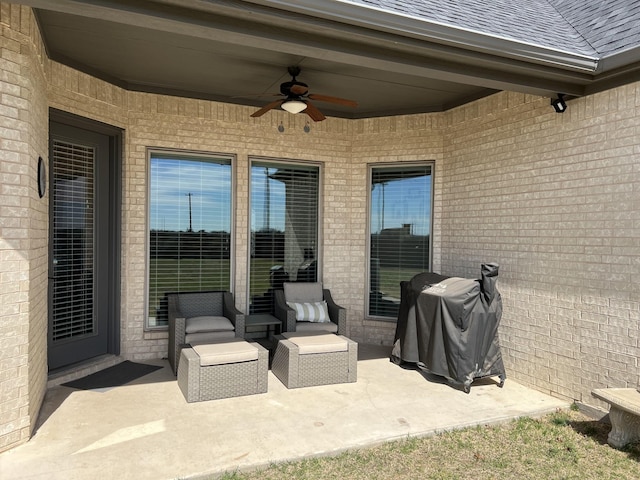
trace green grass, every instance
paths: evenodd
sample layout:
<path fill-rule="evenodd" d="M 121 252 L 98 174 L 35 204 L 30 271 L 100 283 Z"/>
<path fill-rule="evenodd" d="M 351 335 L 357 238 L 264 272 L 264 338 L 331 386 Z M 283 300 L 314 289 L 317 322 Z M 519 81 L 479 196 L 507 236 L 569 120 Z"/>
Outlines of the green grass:
<path fill-rule="evenodd" d="M 149 290 L 149 315 L 153 317 L 160 306 L 166 292 L 210 290 L 229 290 L 229 275 L 230 264 L 229 260 L 217 259 L 184 259 L 180 260 L 174 259 L 150 259 Z"/>
<path fill-rule="evenodd" d="M 313 479 L 382 480 L 400 479 L 455 480 L 487 479 L 496 480 L 537 480 L 541 479 L 564 480 L 640 480 L 640 443 L 633 444 L 622 450 L 613 449 L 606 444 L 610 426 L 601 422 L 594 421 L 575 410 L 555 412 L 541 419 L 521 418 L 499 426 L 479 426 L 451 432 L 443 432 L 432 437 L 414 438 L 388 443 L 368 449 L 350 451 L 334 457 L 315 458 L 273 465 L 267 468 L 249 472 L 229 472 L 218 478 L 225 480 Z"/>
<path fill-rule="evenodd" d="M 211 289 L 228 289 L 230 270 L 230 261 L 219 259 L 181 259 L 150 259 L 150 305 L 155 306 L 158 300 L 153 294 L 158 291 L 162 296 L 166 291 Z M 382 267 L 379 272 L 380 290 L 387 295 L 400 298 L 400 281 L 410 279 L 421 271 L 414 269 L 407 269 L 401 270 Z M 270 268 L 275 265 L 281 263 L 272 259 L 251 259 L 250 266 L 252 272 L 251 295 L 263 295 L 270 287 Z M 175 285 L 180 285 L 179 289 Z"/>
<path fill-rule="evenodd" d="M 423 270 L 404 268 L 406 269 L 389 268 L 381 267 L 379 273 L 380 291 L 384 293 L 387 296 L 391 296 L 400 299 L 400 281 L 410 281 L 416 274 L 423 273 Z"/>

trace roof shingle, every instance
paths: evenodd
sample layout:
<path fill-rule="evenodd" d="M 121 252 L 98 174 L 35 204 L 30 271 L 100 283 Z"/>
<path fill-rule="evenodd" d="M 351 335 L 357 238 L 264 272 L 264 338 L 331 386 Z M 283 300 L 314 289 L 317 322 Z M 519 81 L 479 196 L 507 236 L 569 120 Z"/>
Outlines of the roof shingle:
<path fill-rule="evenodd" d="M 469 0 L 462 2 L 455 0 L 347 0 L 347 3 L 454 27 L 515 41 L 578 54 L 601 57 L 638 45 L 640 18 L 640 2 L 633 0 Z"/>

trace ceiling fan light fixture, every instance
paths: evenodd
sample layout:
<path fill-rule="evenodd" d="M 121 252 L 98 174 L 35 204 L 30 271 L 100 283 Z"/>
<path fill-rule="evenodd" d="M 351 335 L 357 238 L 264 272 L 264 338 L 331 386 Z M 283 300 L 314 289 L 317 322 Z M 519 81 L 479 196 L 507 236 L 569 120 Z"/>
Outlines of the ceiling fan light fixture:
<path fill-rule="evenodd" d="M 296 99 L 288 100 L 284 102 L 281 106 L 282 109 L 290 113 L 295 114 L 299 113 L 303 111 L 307 108 L 307 104 L 303 101 Z"/>

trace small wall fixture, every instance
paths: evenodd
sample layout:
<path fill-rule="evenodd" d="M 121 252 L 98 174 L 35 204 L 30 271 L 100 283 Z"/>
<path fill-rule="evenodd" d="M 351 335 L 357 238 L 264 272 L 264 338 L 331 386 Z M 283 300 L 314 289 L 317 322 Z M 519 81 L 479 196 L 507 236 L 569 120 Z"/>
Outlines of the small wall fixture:
<path fill-rule="evenodd" d="M 45 163 L 42 157 L 39 156 L 37 166 L 37 180 L 38 194 L 40 198 L 44 197 L 46 190 L 46 180 L 47 180 Z"/>
<path fill-rule="evenodd" d="M 557 99 L 553 99 L 551 100 L 551 104 L 553 107 L 556 113 L 563 113 L 565 112 L 567 108 L 567 104 L 564 100 L 564 94 L 557 94 L 558 98 Z"/>
<path fill-rule="evenodd" d="M 303 111 L 307 108 L 307 104 L 299 99 L 292 99 L 284 102 L 281 106 L 282 109 L 290 113 L 295 114 L 299 113 Z"/>

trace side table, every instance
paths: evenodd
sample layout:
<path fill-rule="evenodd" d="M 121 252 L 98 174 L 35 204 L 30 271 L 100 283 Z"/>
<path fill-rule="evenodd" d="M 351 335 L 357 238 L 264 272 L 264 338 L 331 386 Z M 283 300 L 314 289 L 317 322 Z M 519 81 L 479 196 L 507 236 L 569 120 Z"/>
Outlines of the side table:
<path fill-rule="evenodd" d="M 263 313 L 258 314 L 253 314 L 245 316 L 245 333 L 247 333 L 247 327 L 267 327 L 267 338 L 270 339 L 275 335 L 281 333 L 282 324 L 280 320 L 273 316 L 269 314 Z"/>

